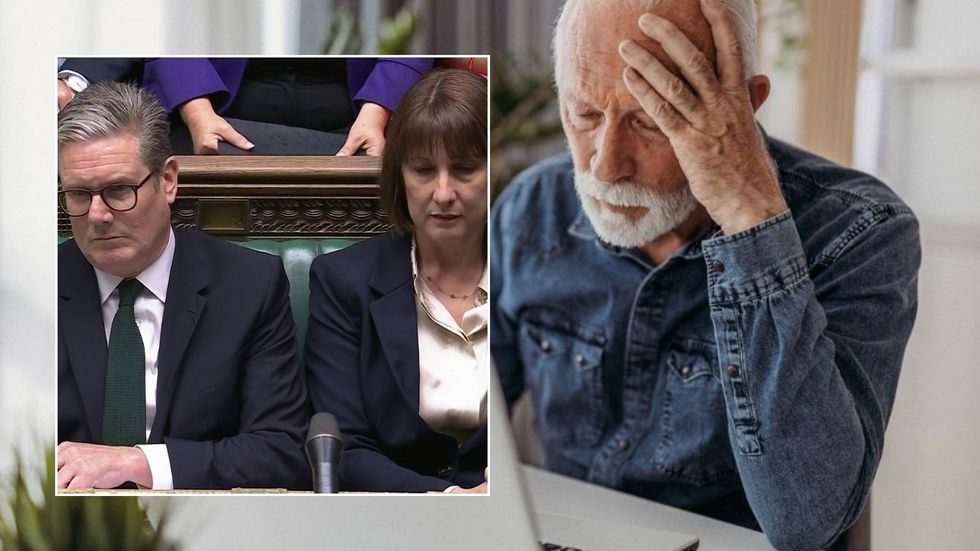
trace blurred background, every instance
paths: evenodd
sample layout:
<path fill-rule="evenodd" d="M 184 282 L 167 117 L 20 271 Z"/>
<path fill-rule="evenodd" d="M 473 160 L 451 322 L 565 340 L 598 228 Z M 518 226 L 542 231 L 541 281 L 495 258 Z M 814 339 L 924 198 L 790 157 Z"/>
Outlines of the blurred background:
<path fill-rule="evenodd" d="M 912 207 L 921 221 L 924 257 L 919 286 L 920 312 L 909 346 L 872 500 L 872 549 L 973 548 L 980 539 L 980 468 L 980 228 L 980 167 L 976 131 L 980 124 L 980 11 L 973 0 L 760 0 L 761 69 L 773 79 L 773 93 L 758 117 L 770 134 L 873 174 L 894 188 Z M 71 2 L 0 0 L 0 61 L 6 84 L 0 94 L 0 209 L 0 313 L 0 473 L 11 473 L 18 452 L 32 473 L 52 439 L 55 422 L 55 301 L 54 212 L 46 217 L 23 207 L 27 199 L 50 203 L 46 184 L 26 189 L 10 182 L 54 182 L 54 66 L 57 56 L 195 54 L 279 55 L 333 53 L 492 54 L 493 191 L 497 192 L 521 168 L 564 148 L 550 81 L 549 41 L 561 0 L 440 1 L 436 0 L 264 0 L 164 1 L 83 0 Z M 21 492 L 39 494 L 39 478 L 28 475 Z M 0 511 L 9 518 L 12 488 L 5 485 Z"/>

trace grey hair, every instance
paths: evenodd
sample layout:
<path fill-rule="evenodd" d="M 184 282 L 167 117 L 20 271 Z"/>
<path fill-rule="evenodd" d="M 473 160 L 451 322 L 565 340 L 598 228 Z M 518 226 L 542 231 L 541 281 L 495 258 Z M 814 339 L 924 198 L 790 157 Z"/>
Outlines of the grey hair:
<path fill-rule="evenodd" d="M 742 49 L 744 76 L 746 81 L 756 74 L 757 54 L 757 11 L 755 0 L 718 0 L 728 9 L 732 16 L 736 34 Z M 579 0 L 566 0 L 555 25 L 552 42 L 552 49 L 555 73 L 555 81 L 559 88 L 563 80 L 563 66 L 566 60 L 562 57 L 563 48 L 566 36 L 569 15 Z M 665 0 L 631 0 L 649 10 L 656 4 Z"/>
<path fill-rule="evenodd" d="M 104 81 L 91 85 L 77 95 L 58 115 L 58 138 L 59 150 L 64 144 L 84 142 L 129 132 L 136 138 L 139 155 L 146 166 L 153 171 L 163 167 L 166 160 L 172 153 L 169 121 L 165 110 L 154 96 L 145 90 L 133 84 L 110 81 Z"/>

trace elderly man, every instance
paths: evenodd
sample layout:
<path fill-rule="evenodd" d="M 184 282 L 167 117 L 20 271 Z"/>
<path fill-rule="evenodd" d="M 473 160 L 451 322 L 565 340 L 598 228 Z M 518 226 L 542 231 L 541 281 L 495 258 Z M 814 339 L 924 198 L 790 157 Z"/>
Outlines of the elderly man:
<path fill-rule="evenodd" d="M 169 127 L 164 110 L 151 95 L 131 85 L 105 82 L 86 88 L 58 116 L 60 207 L 70 216 L 74 238 L 58 246 L 59 315 L 57 480 L 60 488 L 110 488 L 132 483 L 152 489 L 258 487 L 309 488 L 310 472 L 301 447 L 307 420 L 306 394 L 298 369 L 293 323 L 288 301 L 288 282 L 279 259 L 191 231 L 174 230 L 170 224 L 170 207 L 177 193 L 178 165 L 170 153 Z"/>
<path fill-rule="evenodd" d="M 920 258 L 917 222 L 908 207 L 880 182 L 764 136 L 753 115 L 769 94 L 769 79 L 754 72 L 755 16 L 752 0 L 568 1 L 555 30 L 555 68 L 561 115 L 571 154 L 544 161 L 518 177 L 495 204 L 491 229 L 492 349 L 509 402 L 528 389 L 546 466 L 555 471 L 763 531 L 777 548 L 810 550 L 834 541 L 857 519 L 867 498 L 880 458 L 904 350 L 916 312 L 916 276 Z"/>

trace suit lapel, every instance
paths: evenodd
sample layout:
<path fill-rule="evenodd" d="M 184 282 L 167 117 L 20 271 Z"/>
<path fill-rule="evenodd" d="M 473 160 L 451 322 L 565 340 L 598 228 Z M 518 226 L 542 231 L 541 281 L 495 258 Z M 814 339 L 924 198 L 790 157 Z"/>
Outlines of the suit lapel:
<path fill-rule="evenodd" d="M 162 431 L 169 413 L 184 354 L 207 302 L 206 290 L 211 278 L 211 265 L 193 233 L 175 229 L 175 250 L 166 299 L 158 358 L 157 408 L 148 443 L 162 443 Z"/>
<path fill-rule="evenodd" d="M 105 374 L 107 358 L 107 344 L 97 282 L 94 270 L 81 253 L 73 240 L 62 246 L 69 248 L 69 252 L 59 259 L 66 264 L 59 267 L 59 329 L 66 347 L 75 381 L 78 386 L 93 442 L 101 442 L 105 388 Z"/>
<path fill-rule="evenodd" d="M 395 381 L 412 411 L 419 412 L 419 377 L 417 324 L 414 286 L 412 280 L 410 252 L 410 236 L 400 236 L 387 241 L 385 249 L 378 259 L 378 268 L 373 271 L 368 283 L 377 297 L 370 305 L 371 318 L 378 335 L 382 348 Z"/>

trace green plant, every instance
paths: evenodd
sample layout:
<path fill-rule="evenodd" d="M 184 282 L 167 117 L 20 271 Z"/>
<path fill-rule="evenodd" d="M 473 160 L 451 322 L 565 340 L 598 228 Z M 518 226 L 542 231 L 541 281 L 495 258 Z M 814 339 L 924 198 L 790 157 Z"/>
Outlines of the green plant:
<path fill-rule="evenodd" d="M 382 22 L 378 43 L 375 51 L 376 55 L 394 55 L 407 53 L 409 46 L 420 26 L 420 17 L 416 11 L 408 7 L 404 7 L 391 18 Z"/>
<path fill-rule="evenodd" d="M 74 550 L 123 551 L 177 550 L 177 546 L 164 538 L 163 531 L 166 520 L 165 515 L 155 527 L 150 524 L 136 496 L 95 497 L 91 496 L 55 496 L 56 478 L 54 447 L 47 449 L 44 470 L 33 468 L 18 454 L 12 471 L 5 482 L 3 495 L 7 496 L 0 511 L 0 548 L 7 550 L 57 551 L 70 549 Z"/>
<path fill-rule="evenodd" d="M 556 107 L 556 94 L 553 84 L 553 72 L 550 62 L 530 55 L 521 66 L 513 58 L 505 56 L 494 56 L 491 60 L 491 110 L 490 117 L 491 135 L 490 139 L 491 155 L 491 194 L 494 199 L 517 173 L 536 160 L 521 155 L 531 144 L 550 140 L 561 134 L 562 128 Z"/>
<path fill-rule="evenodd" d="M 420 25 L 420 19 L 416 11 L 408 6 L 402 8 L 391 18 L 384 20 L 381 24 L 380 32 L 377 44 L 365 45 L 361 34 L 359 16 L 349 5 L 341 5 L 335 9 L 323 48 L 323 54 L 336 55 L 369 54 L 374 55 L 394 55 L 406 53 L 412 40 Z"/>
<path fill-rule="evenodd" d="M 806 45 L 805 35 L 806 17 L 806 6 L 807 0 L 769 0 L 761 4 L 760 23 L 760 28 L 771 27 L 778 37 L 779 47 L 775 55 L 774 65 L 778 69 L 785 71 L 797 71 L 801 68 Z"/>

